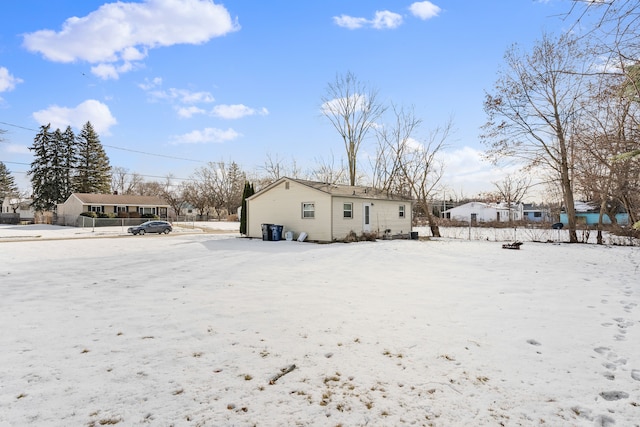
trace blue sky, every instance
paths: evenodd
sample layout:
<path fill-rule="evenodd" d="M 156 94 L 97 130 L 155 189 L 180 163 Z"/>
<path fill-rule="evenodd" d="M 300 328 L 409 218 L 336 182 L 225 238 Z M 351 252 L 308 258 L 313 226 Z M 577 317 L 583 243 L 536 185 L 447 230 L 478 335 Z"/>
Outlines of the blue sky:
<path fill-rule="evenodd" d="M 3 24 L 0 28 L 0 128 L 9 131 L 0 145 L 0 158 L 14 174 L 21 188 L 29 186 L 25 173 L 32 158 L 28 149 L 41 123 L 64 129 L 69 124 L 77 131 L 86 121 L 93 122 L 112 164 L 146 176 L 149 181 L 169 174 L 186 179 L 207 161 L 236 161 L 246 172 L 259 171 L 269 156 L 310 169 L 320 161 L 339 163 L 345 149 L 339 136 L 320 112 L 321 98 L 337 75 L 351 71 L 362 81 L 377 89 L 381 100 L 414 108 L 423 123 L 416 137 L 425 140 L 431 130 L 453 118 L 454 130 L 446 154 L 448 192 L 471 197 L 481 191 L 490 191 L 503 172 L 480 161 L 479 128 L 486 119 L 482 106 L 485 91 L 491 91 L 506 49 L 514 42 L 529 47 L 544 31 L 557 32 L 570 25 L 561 17 L 572 5 L 568 0 L 505 0 L 483 1 L 439 0 L 421 2 L 381 0 L 261 1 L 157 0 L 110 2 L 94 0 L 22 0 L 3 3 Z M 375 149 L 372 137 L 361 148 L 363 167 Z"/>

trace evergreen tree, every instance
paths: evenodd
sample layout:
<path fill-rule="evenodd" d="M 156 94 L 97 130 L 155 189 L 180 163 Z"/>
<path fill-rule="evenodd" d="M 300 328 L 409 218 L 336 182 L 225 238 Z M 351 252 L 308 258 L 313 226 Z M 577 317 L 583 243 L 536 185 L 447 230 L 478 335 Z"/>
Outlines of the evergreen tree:
<path fill-rule="evenodd" d="M 3 212 L 2 208 L 5 197 L 12 197 L 18 194 L 18 188 L 16 184 L 14 178 L 3 162 L 0 162 L 0 212 Z"/>
<path fill-rule="evenodd" d="M 50 170 L 49 178 L 54 189 L 53 192 L 56 203 L 63 203 L 66 199 L 64 194 L 65 186 L 64 179 L 66 172 L 64 169 L 64 160 L 63 135 L 59 128 L 54 131 L 50 140 L 51 145 L 48 151 L 48 158 Z"/>
<path fill-rule="evenodd" d="M 74 187 L 75 191 L 83 193 L 109 193 L 111 186 L 111 167 L 107 156 L 101 144 L 98 136 L 90 122 L 87 122 L 83 127 L 80 134 L 76 137 L 77 157 L 75 183 Z"/>
<path fill-rule="evenodd" d="M 31 177 L 31 181 L 33 192 L 33 199 L 32 206 L 37 211 L 53 211 L 60 200 L 60 193 L 57 187 L 56 178 L 53 172 L 51 159 L 54 157 L 52 152 L 55 146 L 53 141 L 54 136 L 50 129 L 50 124 L 41 126 L 39 132 L 34 139 L 33 145 L 29 148 L 33 153 L 34 159 L 27 174 Z"/>
<path fill-rule="evenodd" d="M 70 126 L 68 126 L 62 135 L 62 139 L 60 144 L 62 163 L 62 171 L 61 178 L 62 186 L 61 193 L 65 201 L 75 190 L 73 185 L 74 183 L 73 177 L 77 162 L 76 148 L 75 143 L 75 136 Z"/>
<path fill-rule="evenodd" d="M 249 182 L 245 182 L 242 199 L 241 215 L 240 222 L 240 233 L 246 236 L 247 232 L 247 206 L 246 199 L 252 195 L 253 195 L 253 185 L 250 185 Z"/>

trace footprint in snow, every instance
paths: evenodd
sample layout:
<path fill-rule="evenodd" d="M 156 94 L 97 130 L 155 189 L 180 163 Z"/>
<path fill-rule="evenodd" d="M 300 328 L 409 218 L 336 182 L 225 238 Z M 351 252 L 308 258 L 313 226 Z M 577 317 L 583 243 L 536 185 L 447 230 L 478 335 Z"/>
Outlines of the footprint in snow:
<path fill-rule="evenodd" d="M 537 341 L 533 339 L 529 339 L 528 341 L 527 339 L 527 343 L 531 345 L 538 346 L 539 346 L 542 344 Z"/>
<path fill-rule="evenodd" d="M 640 370 L 637 370 L 635 369 L 631 371 L 631 377 L 635 380 L 640 381 Z"/>
<path fill-rule="evenodd" d="M 629 394 L 625 392 L 621 391 L 608 391 L 606 392 L 601 392 L 600 395 L 603 398 L 608 401 L 612 401 L 629 398 Z"/>

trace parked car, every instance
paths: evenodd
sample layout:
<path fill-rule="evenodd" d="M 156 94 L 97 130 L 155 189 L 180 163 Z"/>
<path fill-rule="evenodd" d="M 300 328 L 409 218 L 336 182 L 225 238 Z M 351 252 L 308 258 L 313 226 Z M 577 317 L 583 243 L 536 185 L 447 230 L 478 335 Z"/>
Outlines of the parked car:
<path fill-rule="evenodd" d="M 148 221 L 137 226 L 133 226 L 128 228 L 128 233 L 132 233 L 134 235 L 143 235 L 147 233 L 152 233 L 167 234 L 172 231 L 172 224 L 166 221 L 152 220 L 153 221 Z"/>

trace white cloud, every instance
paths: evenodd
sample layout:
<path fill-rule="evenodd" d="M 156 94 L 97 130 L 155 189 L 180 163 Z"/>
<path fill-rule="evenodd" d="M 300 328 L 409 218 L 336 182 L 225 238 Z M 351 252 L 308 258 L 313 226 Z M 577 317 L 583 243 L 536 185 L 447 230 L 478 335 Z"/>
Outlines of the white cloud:
<path fill-rule="evenodd" d="M 172 139 L 174 144 L 213 143 L 221 143 L 234 140 L 242 135 L 230 128 L 225 130 L 214 128 L 206 128 L 202 130 L 196 130 L 182 135 L 174 136 Z"/>
<path fill-rule="evenodd" d="M 10 73 L 8 69 L 4 67 L 0 67 L 0 92 L 5 92 L 10 91 L 14 89 L 16 85 L 23 82 L 23 80 L 12 75 Z"/>
<path fill-rule="evenodd" d="M 260 110 L 256 110 L 241 104 L 236 104 L 234 105 L 218 105 L 213 108 L 211 113 L 215 116 L 225 119 L 238 119 L 243 117 L 250 116 L 258 114 L 263 115 L 268 115 L 268 111 L 265 107 Z"/>
<path fill-rule="evenodd" d="M 162 78 L 158 77 L 153 78 L 155 79 L 150 80 L 146 78 L 144 83 L 138 84 L 139 87 L 145 91 L 149 91 L 154 88 L 162 85 Z"/>
<path fill-rule="evenodd" d="M 83 18 L 71 17 L 64 22 L 60 31 L 42 30 L 24 35 L 24 45 L 29 51 L 40 53 L 48 60 L 67 63 L 78 61 L 85 61 L 91 64 L 99 64 L 91 70 L 101 78 L 108 79 L 133 68 L 130 63 L 144 59 L 149 49 L 180 44 L 202 44 L 213 38 L 238 30 L 239 26 L 230 16 L 224 6 L 215 4 L 210 0 L 145 0 L 139 3 L 118 2 L 105 4 Z M 112 67 L 101 67 L 109 63 Z"/>
<path fill-rule="evenodd" d="M 426 20 L 438 16 L 442 9 L 429 1 L 414 2 L 409 8 L 410 12 L 415 16 L 423 20 Z"/>
<path fill-rule="evenodd" d="M 402 16 L 396 13 L 388 11 L 376 11 L 375 16 L 371 24 L 373 28 L 378 29 L 394 29 L 398 27 L 402 24 L 403 20 Z"/>
<path fill-rule="evenodd" d="M 180 107 L 176 108 L 177 113 L 180 118 L 190 118 L 195 115 L 199 114 L 203 114 L 207 112 L 206 111 L 202 109 L 195 106 L 190 106 L 188 107 Z"/>
<path fill-rule="evenodd" d="M 53 129 L 59 128 L 63 130 L 68 126 L 77 129 L 81 129 L 87 121 L 91 122 L 95 130 L 98 134 L 109 135 L 109 128 L 117 123 L 116 119 L 112 115 L 107 105 L 95 100 L 88 100 L 83 102 L 75 107 L 71 108 L 54 105 L 42 110 L 33 113 L 33 117 L 39 124 L 43 125 L 50 124 Z"/>
<path fill-rule="evenodd" d="M 467 146 L 465 147 L 451 151 L 444 152 L 443 159 L 445 166 L 444 176 L 442 181 L 446 186 L 448 191 L 452 191 L 457 197 L 477 197 L 478 193 L 496 191 L 497 189 L 494 183 L 503 181 L 509 175 L 517 176 L 522 174 L 521 170 L 522 164 L 512 164 L 502 167 L 494 165 L 483 158 L 483 152 Z M 532 189 L 530 196 L 535 193 Z M 539 181 L 533 177 L 535 182 Z"/>
<path fill-rule="evenodd" d="M 321 111 L 323 115 L 330 114 L 339 114 L 346 109 L 351 110 L 364 110 L 366 106 L 366 102 L 367 100 L 365 96 L 360 94 L 354 94 L 347 98 L 335 98 L 322 104 L 321 107 Z"/>
<path fill-rule="evenodd" d="M 339 26 L 350 29 L 357 29 L 369 26 L 375 29 L 393 29 L 398 27 L 402 24 L 403 20 L 402 16 L 396 13 L 384 10 L 386 11 L 376 11 L 374 18 L 371 20 L 359 17 L 352 17 L 344 14 L 340 16 L 333 17 L 334 23 Z"/>
<path fill-rule="evenodd" d="M 182 104 L 213 103 L 215 99 L 211 93 L 206 91 L 199 91 L 195 92 L 186 89 L 170 88 L 167 90 L 162 90 L 158 89 L 154 90 L 154 86 L 148 85 L 149 90 L 147 90 L 148 95 L 150 96 L 152 100 L 160 100 L 172 102 L 176 102 Z M 140 87 L 144 89 L 141 85 Z"/>
<path fill-rule="evenodd" d="M 356 29 L 361 28 L 366 25 L 370 22 L 364 18 L 360 18 L 343 15 L 339 16 L 333 17 L 334 23 L 339 26 L 350 29 Z"/>

